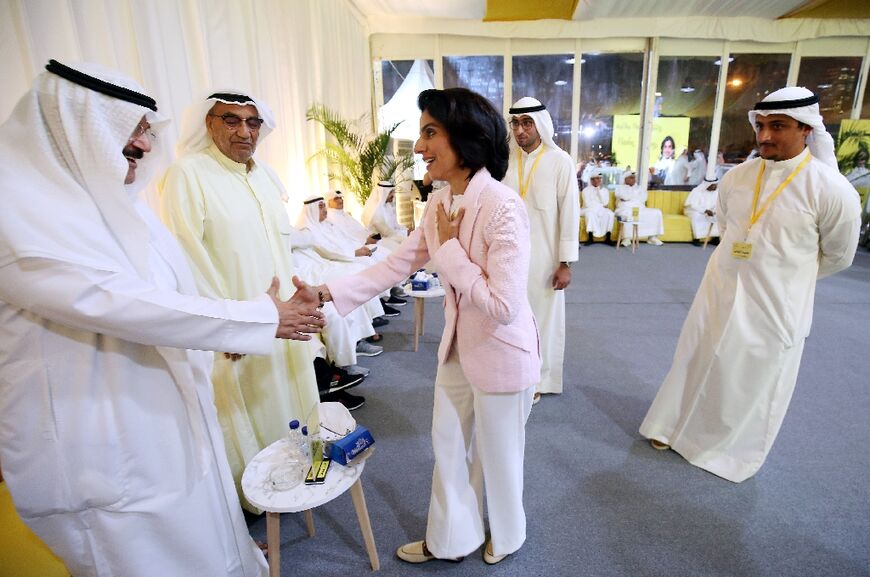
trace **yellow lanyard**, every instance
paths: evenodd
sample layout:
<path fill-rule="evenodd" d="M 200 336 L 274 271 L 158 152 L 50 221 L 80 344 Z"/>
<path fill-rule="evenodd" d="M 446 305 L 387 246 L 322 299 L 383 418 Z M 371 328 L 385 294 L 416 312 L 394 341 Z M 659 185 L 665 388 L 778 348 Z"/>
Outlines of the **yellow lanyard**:
<path fill-rule="evenodd" d="M 790 174 L 775 190 L 768 198 L 759 211 L 758 204 L 761 188 L 762 177 L 765 170 L 765 163 L 762 161 L 755 185 L 752 207 L 752 212 L 749 226 L 747 229 L 747 235 L 751 228 L 767 210 L 775 199 L 789 183 L 809 162 L 812 156 L 809 152 L 807 155 Z"/>
<path fill-rule="evenodd" d="M 530 186 L 532 178 L 541 159 L 545 152 L 543 142 L 541 145 L 541 150 L 533 163 L 530 173 L 527 179 L 523 182 L 523 153 L 522 149 L 518 149 L 518 179 L 519 193 L 522 199 L 524 198 Z"/>

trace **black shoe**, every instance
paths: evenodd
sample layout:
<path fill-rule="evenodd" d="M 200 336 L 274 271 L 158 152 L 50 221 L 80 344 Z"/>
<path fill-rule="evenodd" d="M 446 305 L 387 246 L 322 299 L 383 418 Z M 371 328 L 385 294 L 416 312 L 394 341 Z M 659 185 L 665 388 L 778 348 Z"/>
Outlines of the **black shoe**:
<path fill-rule="evenodd" d="M 386 304 L 394 306 L 405 306 L 408 302 L 404 299 L 392 295 L 387 299 L 385 301 Z"/>
<path fill-rule="evenodd" d="M 389 317 L 400 316 L 400 311 L 387 304 L 384 299 L 381 299 L 381 303 L 384 310 L 384 316 Z"/>
<path fill-rule="evenodd" d="M 692 245 L 697 247 L 702 245 L 700 244 L 702 244 L 699 239 L 693 239 L 692 241 Z"/>
<path fill-rule="evenodd" d="M 380 316 L 372 319 L 372 325 L 375 329 L 376 328 L 389 324 L 389 320 L 382 316 Z"/>
<path fill-rule="evenodd" d="M 363 396 L 353 395 L 345 391 L 340 391 L 321 396 L 321 402 L 338 402 L 345 406 L 349 411 L 353 411 L 361 407 L 365 404 L 365 399 Z"/>
<path fill-rule="evenodd" d="M 594 242 L 593 236 L 590 233 L 587 237 L 587 239 L 583 244 L 586 246 L 592 245 Z"/>
<path fill-rule="evenodd" d="M 319 392 L 321 396 L 332 393 L 357 385 L 363 381 L 365 377 L 360 375 L 352 375 L 341 369 L 331 365 L 322 358 L 317 356 L 314 361 L 314 365 L 316 380 Z"/>

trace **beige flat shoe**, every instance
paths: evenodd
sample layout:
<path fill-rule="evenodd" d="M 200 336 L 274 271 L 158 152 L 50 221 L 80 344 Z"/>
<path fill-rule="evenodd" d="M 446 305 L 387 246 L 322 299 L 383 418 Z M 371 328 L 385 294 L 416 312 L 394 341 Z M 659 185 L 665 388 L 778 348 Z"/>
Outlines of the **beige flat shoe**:
<path fill-rule="evenodd" d="M 461 557 L 454 559 L 441 559 L 433 555 L 427 548 L 425 541 L 416 541 L 404 545 L 399 548 L 396 553 L 397 557 L 402 560 L 409 563 L 418 564 L 434 560 L 440 560 L 457 563 L 465 558 Z"/>
<path fill-rule="evenodd" d="M 510 554 L 505 554 L 497 556 L 493 554 L 491 539 L 487 544 L 484 550 L 483 557 L 484 562 L 490 565 L 496 564 L 500 562 Z"/>
<path fill-rule="evenodd" d="M 670 446 L 655 439 L 650 439 L 650 445 L 655 449 L 661 451 L 669 450 Z"/>
<path fill-rule="evenodd" d="M 540 392 L 535 392 L 533 396 L 533 400 L 532 404 L 534 405 L 538 403 L 541 399 L 542 396 Z"/>

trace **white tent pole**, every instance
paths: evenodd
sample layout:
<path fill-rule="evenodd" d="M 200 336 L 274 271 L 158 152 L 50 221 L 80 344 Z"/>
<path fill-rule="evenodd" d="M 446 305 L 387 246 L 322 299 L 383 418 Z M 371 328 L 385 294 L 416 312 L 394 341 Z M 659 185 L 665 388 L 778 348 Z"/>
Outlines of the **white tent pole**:
<path fill-rule="evenodd" d="M 708 151 L 707 166 L 707 172 L 705 176 L 708 180 L 715 178 L 717 168 L 718 154 L 722 116 L 724 108 L 724 100 L 726 95 L 730 52 L 728 41 L 724 41 L 722 51 L 720 57 L 720 68 L 711 129 L 710 144 Z"/>

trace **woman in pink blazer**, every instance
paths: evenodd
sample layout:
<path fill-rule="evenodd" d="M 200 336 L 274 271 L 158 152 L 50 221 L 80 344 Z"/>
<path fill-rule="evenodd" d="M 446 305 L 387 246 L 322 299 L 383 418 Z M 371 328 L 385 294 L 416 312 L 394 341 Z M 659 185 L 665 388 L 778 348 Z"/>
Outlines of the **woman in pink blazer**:
<path fill-rule="evenodd" d="M 466 89 L 454 89 L 422 91 L 417 102 L 422 112 L 420 135 L 414 149 L 427 161 L 429 177 L 450 183 L 430 196 L 421 224 L 388 259 L 362 272 L 317 287 L 322 300 L 332 300 L 340 313 L 346 314 L 431 261 L 445 288 L 445 325 L 439 349 L 439 364 L 436 378 L 432 432 L 435 461 L 426 538 L 400 547 L 396 554 L 407 562 L 420 563 L 436 559 L 459 560 L 484 544 L 483 496 L 485 487 L 490 536 L 482 557 L 492 565 L 520 548 L 526 535 L 522 498 L 525 428 L 540 367 L 537 327 L 526 295 L 530 253 L 529 224 L 523 203 L 516 193 L 499 182 L 508 166 L 508 141 L 504 118 L 481 96 Z"/>

